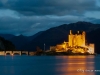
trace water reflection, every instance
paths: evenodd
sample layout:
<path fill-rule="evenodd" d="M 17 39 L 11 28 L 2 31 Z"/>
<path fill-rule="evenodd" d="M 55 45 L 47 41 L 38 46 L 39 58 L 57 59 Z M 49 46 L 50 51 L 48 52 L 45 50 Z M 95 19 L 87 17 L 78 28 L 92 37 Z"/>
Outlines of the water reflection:
<path fill-rule="evenodd" d="M 75 75 L 95 75 L 95 72 L 93 72 L 94 71 L 94 56 L 68 56 L 68 57 L 56 57 L 58 59 L 58 58 L 62 58 L 63 59 L 63 62 L 58 64 L 59 66 L 56 69 L 57 72 L 60 72 L 61 74 L 58 75 L 73 75 L 74 73 Z M 64 58 L 64 59 L 63 58 Z"/>

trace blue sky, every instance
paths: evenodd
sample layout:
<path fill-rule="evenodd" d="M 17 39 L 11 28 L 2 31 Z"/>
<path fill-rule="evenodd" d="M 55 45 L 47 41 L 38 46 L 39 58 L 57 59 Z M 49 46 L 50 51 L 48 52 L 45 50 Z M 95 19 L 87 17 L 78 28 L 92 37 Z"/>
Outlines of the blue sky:
<path fill-rule="evenodd" d="M 67 23 L 71 23 L 79 21 L 86 21 L 94 23 L 100 23 L 100 0 L 0 0 L 0 33 L 7 33 L 16 35 L 20 35 L 21 34 L 29 36 L 34 34 L 40 31 L 42 31 L 50 28 L 53 27 L 63 24 Z"/>

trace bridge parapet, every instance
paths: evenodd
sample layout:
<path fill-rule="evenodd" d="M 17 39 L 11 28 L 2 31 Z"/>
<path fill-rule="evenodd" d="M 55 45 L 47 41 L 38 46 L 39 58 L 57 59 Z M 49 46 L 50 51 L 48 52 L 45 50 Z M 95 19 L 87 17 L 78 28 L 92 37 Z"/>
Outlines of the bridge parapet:
<path fill-rule="evenodd" d="M 30 55 L 35 55 L 35 52 L 30 51 L 32 52 L 26 51 L 0 51 L 0 55 L 5 55 L 9 54 L 12 55 L 16 54 L 23 55 L 23 54 Z"/>
<path fill-rule="evenodd" d="M 22 51 L 21 54 L 26 53 L 24 54 L 29 55 L 29 52 L 27 51 Z"/>
<path fill-rule="evenodd" d="M 0 55 L 5 55 L 5 51 L 0 51 Z"/>
<path fill-rule="evenodd" d="M 9 53 L 11 55 L 13 55 L 13 52 L 11 51 L 5 51 L 5 55 L 7 55 Z"/>
<path fill-rule="evenodd" d="M 21 51 L 13 51 L 13 55 L 17 53 L 17 54 L 21 55 Z"/>

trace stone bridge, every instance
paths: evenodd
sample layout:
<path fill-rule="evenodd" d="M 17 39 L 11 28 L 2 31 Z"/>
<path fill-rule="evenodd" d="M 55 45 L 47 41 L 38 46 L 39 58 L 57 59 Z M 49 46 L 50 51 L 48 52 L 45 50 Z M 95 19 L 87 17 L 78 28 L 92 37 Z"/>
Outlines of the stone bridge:
<path fill-rule="evenodd" d="M 0 55 L 17 55 L 15 54 L 21 55 L 26 54 L 24 55 L 29 55 L 29 52 L 27 51 L 0 51 Z"/>

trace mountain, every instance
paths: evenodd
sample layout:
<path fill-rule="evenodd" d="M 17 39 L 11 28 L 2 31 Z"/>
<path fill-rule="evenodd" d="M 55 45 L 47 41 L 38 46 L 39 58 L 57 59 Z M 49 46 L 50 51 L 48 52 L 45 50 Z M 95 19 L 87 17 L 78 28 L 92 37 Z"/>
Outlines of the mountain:
<path fill-rule="evenodd" d="M 41 48 L 43 51 L 44 47 L 44 42 L 45 44 L 45 48 L 48 49 L 49 49 L 50 46 L 55 46 L 56 44 L 60 44 L 61 43 L 65 40 L 66 41 L 68 41 L 68 38 L 69 30 L 72 30 L 74 32 L 75 31 L 79 31 L 77 30 L 81 31 L 85 31 L 89 33 L 89 32 L 93 33 L 90 31 L 94 31 L 98 29 L 99 27 L 100 29 L 100 25 L 98 24 L 93 24 L 89 22 L 77 22 L 75 23 L 67 24 L 59 25 L 61 26 L 51 28 L 45 31 L 39 35 L 31 41 L 23 46 L 23 49 L 28 50 L 36 50 L 36 48 L 37 46 Z"/>
<path fill-rule="evenodd" d="M 13 43 L 9 41 L 4 39 L 5 38 L 0 37 L 0 50 L 15 50 L 15 48 L 14 44 L 11 44 Z"/>
<path fill-rule="evenodd" d="M 0 36 L 6 39 L 7 40 L 8 40 L 14 37 L 16 35 L 8 34 L 0 34 Z"/>
<path fill-rule="evenodd" d="M 5 39 L 10 41 L 15 45 L 16 49 L 19 49 L 21 45 L 21 44 L 26 43 L 27 37 L 25 37 L 22 35 L 17 36 L 10 34 L 0 34 L 1 37 L 5 38 Z"/>
<path fill-rule="evenodd" d="M 29 36 L 25 36 L 21 34 L 22 35 L 16 36 L 15 36 L 9 39 L 9 41 L 11 41 L 15 46 L 17 50 L 23 50 L 22 46 L 23 48 L 24 46 L 24 44 L 28 43 L 35 38 L 42 33 L 44 32 L 42 31 L 35 34 L 36 35 Z"/>
<path fill-rule="evenodd" d="M 20 36 L 15 36 L 12 38 L 8 40 L 10 41 L 15 45 L 16 49 L 20 50 L 20 47 L 24 44 L 28 42 L 27 36 L 19 35 Z"/>
<path fill-rule="evenodd" d="M 44 32 L 45 31 L 41 31 L 31 36 L 28 36 L 28 40 L 31 41 L 38 36 Z"/>

